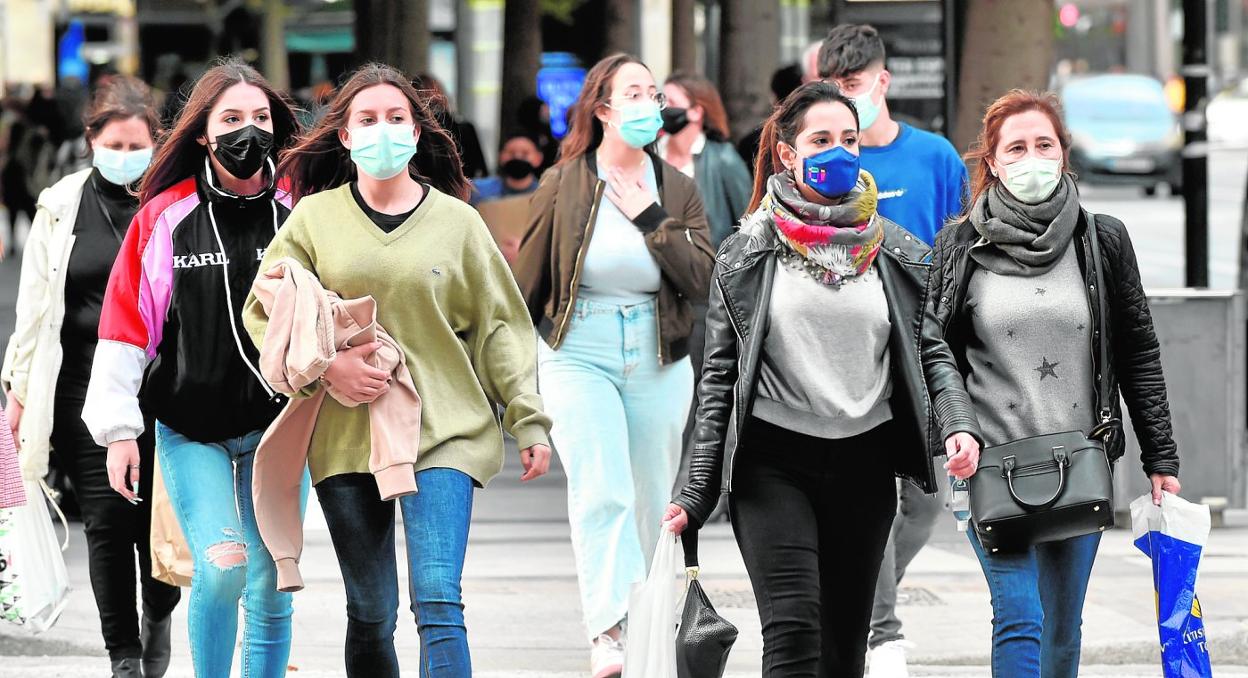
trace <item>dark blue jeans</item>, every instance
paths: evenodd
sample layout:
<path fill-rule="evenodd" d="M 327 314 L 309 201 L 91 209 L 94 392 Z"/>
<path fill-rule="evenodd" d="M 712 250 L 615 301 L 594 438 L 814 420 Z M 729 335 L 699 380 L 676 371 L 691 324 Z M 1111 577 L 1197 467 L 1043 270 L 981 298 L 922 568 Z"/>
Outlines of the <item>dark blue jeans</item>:
<path fill-rule="evenodd" d="M 1082 610 L 1092 568 L 1101 537 L 1100 532 L 1062 541 L 1036 545 L 1025 551 L 1009 553 L 986 553 L 972 528 L 967 533 L 981 564 L 991 593 L 993 612 L 992 669 L 993 678 L 1077 678 L 1080 659 Z"/>
<path fill-rule="evenodd" d="M 469 531 L 474 488 L 472 478 L 454 469 L 428 469 L 417 474 L 418 493 L 398 499 L 402 509 L 408 560 L 410 593 L 421 642 L 420 678 L 470 678 L 472 674 L 461 592 L 461 581 Z M 352 678 L 397 678 L 401 673 L 392 638 L 397 625 L 398 591 L 394 528 L 395 521 L 394 502 L 381 500 L 372 474 L 347 474 L 324 479 L 315 487 L 328 527 L 345 585 L 348 620 L 344 653 L 347 675 Z"/>

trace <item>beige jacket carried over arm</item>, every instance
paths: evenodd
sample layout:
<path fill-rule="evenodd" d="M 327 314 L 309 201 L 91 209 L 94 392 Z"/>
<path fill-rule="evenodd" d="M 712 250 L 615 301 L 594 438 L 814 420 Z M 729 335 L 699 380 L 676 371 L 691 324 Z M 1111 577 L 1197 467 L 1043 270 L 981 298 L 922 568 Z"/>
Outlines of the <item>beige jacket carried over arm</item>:
<path fill-rule="evenodd" d="M 421 404 L 400 346 L 376 322 L 376 304 L 372 297 L 344 300 L 323 288 L 317 278 L 294 259 L 285 258 L 256 279 L 252 291 L 269 318 L 260 350 L 260 371 L 273 389 L 294 396 L 265 433 L 254 458 L 253 493 L 258 529 L 277 567 L 279 591 L 297 591 L 304 587 L 297 567 L 303 543 L 299 497 L 307 453 L 323 398 L 327 393 L 347 408 L 361 405 L 331 388 L 320 389 L 318 382 L 338 350 L 379 341 L 382 345 L 368 360 L 372 365 L 392 374 L 391 390 L 367 406 L 371 430 L 369 468 L 374 475 L 381 499 L 388 500 L 417 492 L 414 468 L 419 448 Z"/>

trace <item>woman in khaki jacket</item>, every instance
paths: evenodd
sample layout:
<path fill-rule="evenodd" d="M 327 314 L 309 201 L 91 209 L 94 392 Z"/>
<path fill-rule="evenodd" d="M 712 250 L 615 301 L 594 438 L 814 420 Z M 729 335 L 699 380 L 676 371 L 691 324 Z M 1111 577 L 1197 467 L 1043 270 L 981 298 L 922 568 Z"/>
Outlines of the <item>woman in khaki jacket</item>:
<path fill-rule="evenodd" d="M 642 579 L 659 535 L 659 523 L 675 478 L 694 380 L 687 345 L 694 318 L 691 301 L 705 302 L 713 259 L 703 207 L 694 181 L 652 153 L 665 100 L 648 68 L 634 57 L 621 54 L 606 58 L 589 71 L 582 92 L 570 115 L 570 132 L 561 145 L 559 163 L 546 173 L 530 204 L 530 220 L 514 268 L 533 320 L 545 342 L 539 345 L 539 382 L 543 399 L 554 421 L 552 439 L 567 473 L 569 510 L 584 616 L 592 644 L 591 671 L 595 678 L 619 675 L 623 653 L 621 623 L 625 619 L 630 584 Z"/>
<path fill-rule="evenodd" d="M 55 450 L 58 466 L 72 481 L 82 513 L 89 555 L 90 579 L 114 676 L 162 676 L 169 662 L 169 616 L 179 599 L 179 589 L 151 579 L 149 539 L 149 485 L 139 487 L 142 502 L 130 503 L 111 490 L 106 468 L 106 450 L 95 444 L 80 417 L 97 341 L 97 331 L 105 288 L 114 261 L 139 202 L 130 191 L 148 167 L 159 126 L 155 106 L 146 83 L 130 77 L 112 77 L 100 83 L 84 119 L 87 140 L 92 150 L 92 168 L 69 175 L 42 192 L 23 258 L 14 335 L 10 336 L 0 377 L 6 394 L 6 413 L 20 447 L 22 474 L 30 481 L 41 479 L 47 471 L 50 451 Z M 139 438 L 141 477 L 152 478 L 153 442 L 150 433 Z M 142 629 L 137 614 L 135 556 L 137 550 L 143 602 Z"/>

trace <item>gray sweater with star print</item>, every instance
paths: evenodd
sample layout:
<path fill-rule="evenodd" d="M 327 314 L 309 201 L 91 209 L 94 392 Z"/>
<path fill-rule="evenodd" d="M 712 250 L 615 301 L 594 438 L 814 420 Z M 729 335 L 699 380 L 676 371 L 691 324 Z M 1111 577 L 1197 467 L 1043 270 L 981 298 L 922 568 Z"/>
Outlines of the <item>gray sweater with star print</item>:
<path fill-rule="evenodd" d="M 1069 246 L 1057 265 L 1046 273 L 1033 277 L 998 275 L 979 266 L 971 276 L 966 303 L 974 336 L 966 352 L 970 370 L 965 383 L 988 446 L 992 446 L 1027 437 L 1074 430 L 1087 431 L 1095 424 L 1095 388 L 1091 348 L 1092 319 L 1075 250 Z"/>

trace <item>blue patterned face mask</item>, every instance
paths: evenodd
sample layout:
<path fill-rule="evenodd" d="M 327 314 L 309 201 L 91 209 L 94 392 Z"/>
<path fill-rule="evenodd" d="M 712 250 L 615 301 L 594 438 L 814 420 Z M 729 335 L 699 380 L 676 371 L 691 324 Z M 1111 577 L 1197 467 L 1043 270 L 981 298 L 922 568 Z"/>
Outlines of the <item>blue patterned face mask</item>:
<path fill-rule="evenodd" d="M 151 163 L 153 152 L 151 147 L 130 151 L 122 151 L 100 147 L 93 149 L 93 155 L 92 164 L 106 180 L 113 184 L 125 186 L 133 183 L 141 177 Z"/>
<path fill-rule="evenodd" d="M 852 191 L 858 181 L 860 164 L 859 156 L 853 154 L 841 145 L 802 159 L 802 178 L 804 183 L 819 194 L 830 199 L 838 198 Z"/>
<path fill-rule="evenodd" d="M 353 161 L 362 172 L 377 180 L 385 180 L 395 177 L 405 170 L 417 150 L 417 142 L 414 136 L 414 125 L 379 123 L 349 129 L 352 146 L 350 154 Z"/>
<path fill-rule="evenodd" d="M 621 137 L 626 143 L 635 148 L 642 148 L 654 142 L 659 131 L 663 126 L 663 121 L 658 104 L 653 101 L 645 101 L 612 109 L 620 111 L 621 123 L 617 128 Z"/>

